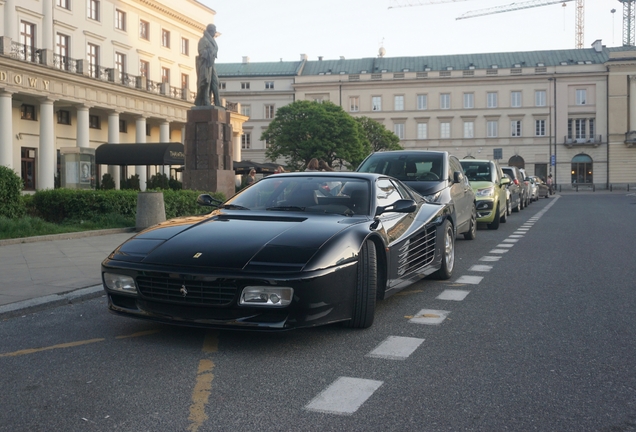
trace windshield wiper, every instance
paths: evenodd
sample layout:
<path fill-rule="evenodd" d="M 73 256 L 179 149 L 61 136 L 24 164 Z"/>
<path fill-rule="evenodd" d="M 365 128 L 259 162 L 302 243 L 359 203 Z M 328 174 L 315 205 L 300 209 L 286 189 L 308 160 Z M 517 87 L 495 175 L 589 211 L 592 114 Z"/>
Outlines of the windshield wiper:
<path fill-rule="evenodd" d="M 305 211 L 305 207 L 295 206 L 277 206 L 273 207 L 269 207 L 265 209 L 267 210 L 280 211 Z"/>
<path fill-rule="evenodd" d="M 222 208 L 232 210 L 250 210 L 249 208 L 242 206 L 234 204 L 226 204 L 221 206 L 218 208 Z"/>

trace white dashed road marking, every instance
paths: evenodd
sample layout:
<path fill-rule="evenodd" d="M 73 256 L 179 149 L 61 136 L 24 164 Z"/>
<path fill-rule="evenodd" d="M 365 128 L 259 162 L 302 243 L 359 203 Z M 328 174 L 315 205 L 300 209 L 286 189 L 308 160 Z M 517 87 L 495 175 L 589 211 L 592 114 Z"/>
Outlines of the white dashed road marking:
<path fill-rule="evenodd" d="M 337 380 L 305 406 L 306 410 L 337 414 L 349 415 L 354 413 L 384 382 L 372 380 L 344 377 L 339 377 Z"/>
<path fill-rule="evenodd" d="M 505 243 L 497 245 L 498 248 L 510 248 L 514 246 L 514 244 L 508 243 Z"/>
<path fill-rule="evenodd" d="M 500 260 L 502 258 L 499 256 L 485 256 L 481 258 L 480 257 L 480 261 L 489 262 L 495 262 Z"/>
<path fill-rule="evenodd" d="M 456 301 L 460 301 L 464 300 L 466 296 L 470 293 L 470 291 L 458 290 L 449 290 L 447 289 L 442 292 L 436 299 L 443 300 Z"/>
<path fill-rule="evenodd" d="M 490 271 L 493 267 L 492 266 L 484 265 L 473 265 L 469 270 L 469 271 L 486 272 Z"/>
<path fill-rule="evenodd" d="M 424 339 L 406 337 L 390 336 L 366 356 L 368 357 L 381 358 L 393 360 L 403 360 L 407 358 L 423 343 Z"/>
<path fill-rule="evenodd" d="M 456 283 L 463 284 L 479 284 L 483 278 L 482 276 L 469 276 L 465 275 L 460 277 L 460 278 L 456 280 Z"/>
<path fill-rule="evenodd" d="M 408 321 L 417 324 L 436 325 L 441 324 L 446 318 L 451 311 L 432 310 L 424 309 Z"/>
<path fill-rule="evenodd" d="M 506 243 L 514 243 L 518 242 L 518 239 L 504 239 L 503 242 Z"/>
<path fill-rule="evenodd" d="M 506 249 L 494 249 L 489 252 L 489 253 L 498 254 L 502 254 L 508 252 L 508 250 Z"/>

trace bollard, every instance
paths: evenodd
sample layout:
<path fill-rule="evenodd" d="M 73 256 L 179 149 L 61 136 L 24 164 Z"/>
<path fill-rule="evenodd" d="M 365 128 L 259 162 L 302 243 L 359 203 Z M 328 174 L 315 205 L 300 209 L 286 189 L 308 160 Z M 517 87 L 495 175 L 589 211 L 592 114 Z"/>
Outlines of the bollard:
<path fill-rule="evenodd" d="M 137 200 L 136 221 L 136 230 L 139 231 L 166 220 L 164 198 L 162 192 L 139 192 Z"/>

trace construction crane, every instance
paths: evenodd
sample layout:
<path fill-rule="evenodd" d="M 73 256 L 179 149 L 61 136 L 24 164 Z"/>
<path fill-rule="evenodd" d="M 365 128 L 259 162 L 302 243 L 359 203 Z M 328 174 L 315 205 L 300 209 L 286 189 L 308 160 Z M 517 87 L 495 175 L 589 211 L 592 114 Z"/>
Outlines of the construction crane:
<path fill-rule="evenodd" d="M 403 2 L 399 0 L 394 0 L 394 5 L 387 8 L 390 9 L 406 7 L 420 6 L 440 4 L 461 2 L 464 1 L 469 1 L 467 0 L 427 0 L 429 1 L 415 0 L 405 1 Z"/>
<path fill-rule="evenodd" d="M 579 49 L 583 48 L 584 40 L 584 0 L 532 0 L 530 1 L 520 2 L 478 10 L 470 11 L 456 18 L 458 20 L 493 14 L 550 5 L 561 3 L 564 7 L 566 2 L 576 1 L 575 32 L 575 47 Z M 634 0 L 626 0 L 630 1 Z"/>
<path fill-rule="evenodd" d="M 635 44 L 634 26 L 635 16 L 635 6 L 636 0 L 617 0 L 623 4 L 623 46 L 634 46 Z"/>

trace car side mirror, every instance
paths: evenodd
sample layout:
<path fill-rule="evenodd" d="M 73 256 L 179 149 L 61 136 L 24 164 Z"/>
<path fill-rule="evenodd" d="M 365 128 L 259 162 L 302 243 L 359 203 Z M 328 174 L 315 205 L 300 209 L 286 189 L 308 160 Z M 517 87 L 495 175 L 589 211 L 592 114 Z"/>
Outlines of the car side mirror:
<path fill-rule="evenodd" d="M 511 183 L 510 179 L 507 177 L 503 177 L 501 180 L 501 185 L 507 185 Z"/>
<path fill-rule="evenodd" d="M 385 206 L 380 206 L 377 208 L 375 216 L 378 216 L 384 213 L 390 212 L 403 213 L 411 213 L 416 211 L 417 205 L 415 201 L 410 199 L 402 199 L 397 201 L 392 204 Z"/>
<path fill-rule="evenodd" d="M 459 183 L 463 182 L 464 178 L 464 174 L 458 171 L 457 171 L 455 172 L 454 173 L 453 180 L 455 183 Z"/>
<path fill-rule="evenodd" d="M 205 206 L 218 207 L 223 202 L 207 194 L 202 194 L 197 197 L 197 204 L 201 206 Z"/>

